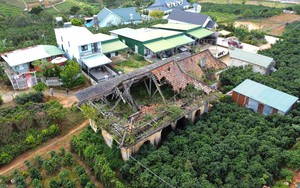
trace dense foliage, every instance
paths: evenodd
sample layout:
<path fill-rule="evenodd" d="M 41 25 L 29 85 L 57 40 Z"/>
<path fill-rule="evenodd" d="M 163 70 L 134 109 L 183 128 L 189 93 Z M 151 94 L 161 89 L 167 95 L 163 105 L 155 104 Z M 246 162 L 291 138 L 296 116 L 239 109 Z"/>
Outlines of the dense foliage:
<path fill-rule="evenodd" d="M 232 14 L 239 15 L 240 18 L 264 18 L 269 17 L 280 14 L 283 10 L 279 8 L 268 7 L 260 5 L 261 6 L 246 4 L 226 4 L 206 3 L 201 3 L 202 8 L 201 12 L 215 12 L 228 13 Z"/>
<path fill-rule="evenodd" d="M 122 182 L 119 181 L 116 175 L 117 174 L 113 171 L 120 167 L 123 163 L 120 152 L 119 148 L 115 146 L 111 149 L 105 143 L 100 132 L 94 133 L 90 126 L 81 132 L 79 136 L 73 136 L 71 140 L 71 147 L 72 151 L 77 153 L 82 160 L 91 168 L 92 168 L 97 179 L 101 181 L 106 187 L 116 187 L 120 188 L 125 187 Z"/>
<path fill-rule="evenodd" d="M 17 95 L 15 99 L 17 104 L 22 105 L 28 102 L 34 102 L 38 103 L 43 102 L 43 98 L 44 96 L 42 92 L 38 91 L 36 92 L 23 93 L 18 95 Z"/>
<path fill-rule="evenodd" d="M 1 40 L 0 43 L 0 53 L 34 45 L 43 44 L 49 44 L 56 45 L 56 42 L 53 27 L 54 22 L 52 16 L 42 13 L 38 15 L 26 13 L 15 16 L 10 17 L 0 20 L 0 31 L 1 29 L 0 36 Z"/>
<path fill-rule="evenodd" d="M 194 125 L 187 126 L 186 130 L 179 130 L 175 133 L 171 132 L 160 148 L 156 149 L 149 145 L 145 147 L 134 157 L 160 177 L 175 187 L 261 187 L 266 184 L 271 185 L 279 176 L 280 169 L 285 159 L 283 153 L 295 143 L 295 139 L 300 135 L 300 130 L 299 109 L 294 111 L 287 116 L 262 116 L 252 112 L 244 108 L 240 108 L 231 102 L 215 104 L 212 111 L 204 116 Z M 166 187 L 166 185 L 144 168 L 133 160 L 129 160 L 121 169 L 122 177 L 132 184 L 135 187 Z"/>
<path fill-rule="evenodd" d="M 61 78 L 63 83 L 65 87 L 71 88 L 85 83 L 85 78 L 81 73 L 81 69 L 78 63 L 74 61 L 67 61 L 67 65 L 66 65 L 61 69 L 60 74 L 60 78 Z"/>
<path fill-rule="evenodd" d="M 63 148 L 61 148 L 59 154 L 55 151 L 50 151 L 50 158 L 44 159 L 39 155 L 35 157 L 34 162 L 26 161 L 24 162 L 27 167 L 27 170 L 20 173 L 17 169 L 12 175 L 8 176 L 4 176 L 0 177 L 0 188 L 1 186 L 5 187 L 10 184 L 10 181 L 13 177 L 16 181 L 16 187 L 32 187 L 37 188 L 48 187 L 52 188 L 67 187 L 71 188 L 80 187 L 86 187 L 93 188 L 97 187 L 92 183 L 85 169 L 81 166 L 77 164 L 72 154 L 68 152 Z M 28 175 L 31 180 L 27 179 L 27 183 L 25 180 Z"/>
<path fill-rule="evenodd" d="M 273 45 L 272 44 L 272 48 L 259 52 L 264 55 L 271 57 L 277 62 L 277 66 L 278 70 L 270 75 L 261 75 L 258 73 L 253 73 L 250 68 L 243 69 L 241 68 L 231 68 L 221 73 L 220 77 L 220 81 L 225 91 L 229 91 L 240 83 L 247 78 L 248 78 L 284 92 L 300 97 L 300 65 L 299 61 L 300 57 L 299 51 L 300 39 L 297 37 L 299 32 L 300 22 L 296 22 L 287 26 L 286 31 L 283 35 L 283 39 Z"/>
<path fill-rule="evenodd" d="M 66 111 L 61 104 L 54 100 L 46 103 L 37 103 L 29 102 L 23 105 L 18 105 L 14 107 L 4 108 L 0 108 L 0 124 L 1 128 L 0 135 L 0 165 L 6 164 L 10 161 L 16 156 L 28 149 L 36 146 L 42 142 L 52 137 L 58 133 L 59 129 L 56 124 L 61 122 L 61 121 L 66 115 Z"/>

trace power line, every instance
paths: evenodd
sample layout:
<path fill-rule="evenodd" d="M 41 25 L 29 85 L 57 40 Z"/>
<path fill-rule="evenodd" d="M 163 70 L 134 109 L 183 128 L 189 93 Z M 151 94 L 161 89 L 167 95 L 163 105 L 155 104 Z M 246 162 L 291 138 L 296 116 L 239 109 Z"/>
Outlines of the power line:
<path fill-rule="evenodd" d="M 160 180 L 169 186 L 169 187 L 174 188 L 175 188 L 175 187 L 160 177 L 148 168 L 137 160 L 131 156 L 129 157 L 131 158 L 143 167 L 155 176 Z"/>

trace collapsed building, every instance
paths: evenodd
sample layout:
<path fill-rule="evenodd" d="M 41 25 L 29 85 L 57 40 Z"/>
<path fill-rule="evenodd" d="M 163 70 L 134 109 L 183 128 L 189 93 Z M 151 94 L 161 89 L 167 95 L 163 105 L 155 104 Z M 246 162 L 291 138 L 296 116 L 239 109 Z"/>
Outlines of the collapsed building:
<path fill-rule="evenodd" d="M 202 81 L 207 79 L 207 75 L 221 69 L 227 67 L 224 63 L 213 57 L 214 56 L 207 50 L 191 55 L 186 52 L 147 66 L 127 74 L 122 75 L 77 92 L 75 95 L 79 101 L 79 106 L 90 120 L 91 127 L 96 131 L 101 130 L 104 139 L 111 148 L 114 141 L 120 146 L 123 159 L 128 160 L 131 155 L 139 150 L 140 146 L 149 140 L 151 144 L 156 145 L 160 143 L 162 131 L 167 128 L 175 129 L 178 124 L 187 119 L 193 121 L 203 113 L 208 110 L 210 101 L 215 97 L 216 91 L 209 85 Z"/>

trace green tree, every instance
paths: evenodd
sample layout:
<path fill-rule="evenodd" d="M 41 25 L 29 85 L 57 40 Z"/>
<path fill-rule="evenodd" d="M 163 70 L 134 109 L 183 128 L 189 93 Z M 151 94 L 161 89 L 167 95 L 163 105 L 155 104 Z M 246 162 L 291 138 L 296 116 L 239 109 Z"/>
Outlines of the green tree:
<path fill-rule="evenodd" d="M 79 64 L 77 62 L 73 61 L 68 61 L 67 65 L 64 67 L 61 73 L 61 78 L 63 82 L 63 83 L 66 87 L 71 88 L 77 85 L 79 85 L 83 83 L 82 80 L 81 70 Z M 83 80 L 84 82 L 84 77 Z"/>
<path fill-rule="evenodd" d="M 34 90 L 40 92 L 46 91 L 45 90 L 47 87 L 45 83 L 43 82 L 39 82 L 37 85 L 33 86 Z"/>
<path fill-rule="evenodd" d="M 33 188 L 43 188 L 43 185 L 41 180 L 39 179 L 34 179 L 32 182 L 32 184 Z"/>
<path fill-rule="evenodd" d="M 43 12 L 43 8 L 40 6 L 36 6 L 38 7 L 33 7 L 30 12 L 31 14 L 35 14 L 38 15 L 42 10 Z"/>
<path fill-rule="evenodd" d="M 71 10 L 69 11 L 71 15 L 75 15 L 80 11 L 80 7 L 78 6 L 73 6 L 69 9 Z"/>
<path fill-rule="evenodd" d="M 82 24 L 83 24 L 81 20 L 77 18 L 72 18 L 71 20 L 71 24 L 75 26 L 82 26 Z"/>

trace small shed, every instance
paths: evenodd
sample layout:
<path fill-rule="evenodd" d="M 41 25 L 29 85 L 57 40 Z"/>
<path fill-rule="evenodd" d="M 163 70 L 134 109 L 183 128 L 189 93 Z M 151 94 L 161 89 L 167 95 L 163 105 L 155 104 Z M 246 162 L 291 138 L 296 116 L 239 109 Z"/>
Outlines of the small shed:
<path fill-rule="evenodd" d="M 230 57 L 229 66 L 242 66 L 251 65 L 252 67 L 253 72 L 257 72 L 263 74 L 268 74 L 272 72 L 276 71 L 275 66 L 275 62 L 273 58 L 259 54 L 248 52 L 237 48 L 230 52 Z"/>
<path fill-rule="evenodd" d="M 247 79 L 233 89 L 232 96 L 233 101 L 237 102 L 239 106 L 249 108 L 256 112 L 261 114 L 268 115 L 278 113 L 284 115 L 288 113 L 292 108 L 296 106 L 296 103 L 299 99 L 296 97 L 280 91 L 264 85 L 248 79 Z"/>

